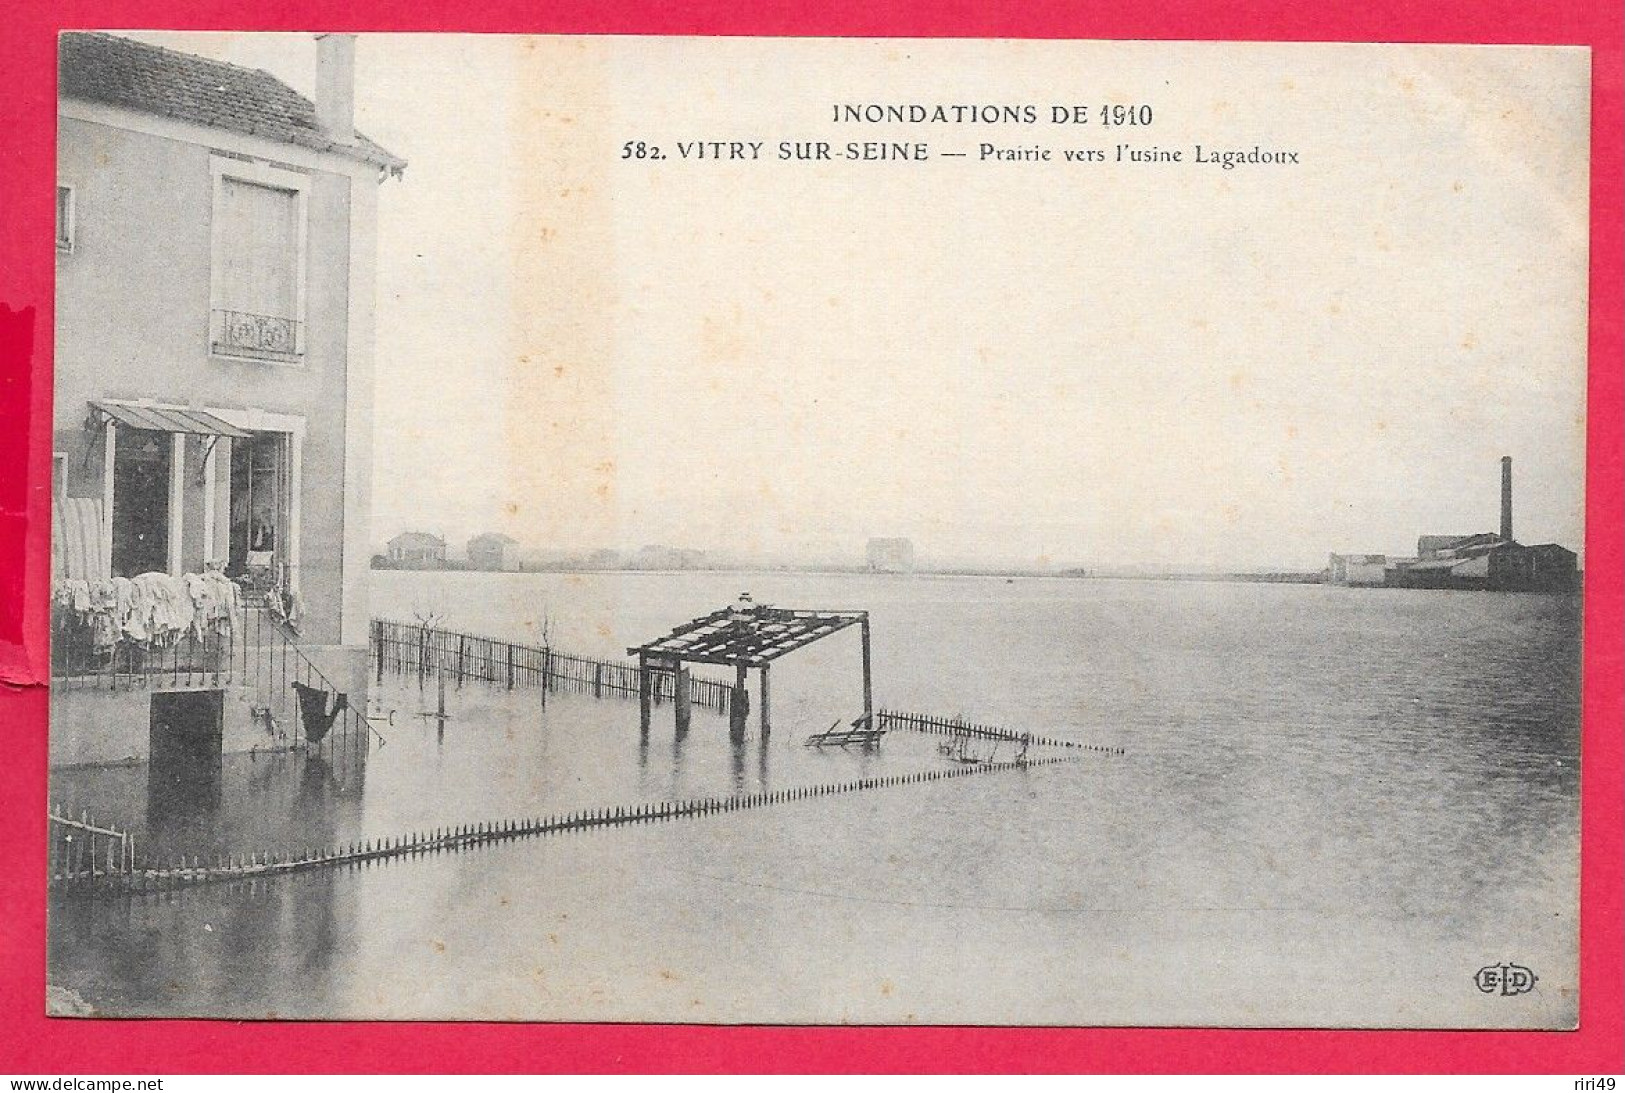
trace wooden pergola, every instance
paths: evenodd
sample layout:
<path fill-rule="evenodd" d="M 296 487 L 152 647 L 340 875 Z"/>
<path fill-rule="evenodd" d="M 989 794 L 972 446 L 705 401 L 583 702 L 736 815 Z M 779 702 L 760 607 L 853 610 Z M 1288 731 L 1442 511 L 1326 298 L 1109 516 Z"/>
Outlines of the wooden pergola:
<path fill-rule="evenodd" d="M 697 663 L 732 666 L 735 670 L 731 725 L 735 738 L 742 737 L 748 708 L 748 670 L 755 668 L 759 672 L 761 736 L 765 740 L 770 734 L 770 665 L 776 659 L 853 626 L 861 627 L 863 727 L 873 725 L 870 625 L 867 611 L 822 611 L 757 606 L 724 608 L 676 627 L 668 635 L 627 651 L 639 661 L 641 723 L 644 733 L 650 728 L 654 672 L 668 672 L 675 675 L 674 702 L 677 733 L 686 734 L 691 720 L 688 665 Z"/>

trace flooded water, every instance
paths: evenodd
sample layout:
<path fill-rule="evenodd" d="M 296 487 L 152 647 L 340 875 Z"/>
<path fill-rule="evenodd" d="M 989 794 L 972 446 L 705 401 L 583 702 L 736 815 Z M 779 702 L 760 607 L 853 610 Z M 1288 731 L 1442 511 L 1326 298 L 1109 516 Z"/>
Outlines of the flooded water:
<path fill-rule="evenodd" d="M 506 575 L 375 573 L 374 612 L 385 619 L 435 615 L 443 626 L 615 656 L 750 589 L 759 603 L 872 611 L 876 702 L 1122 748 L 1074 763 L 808 800 L 758 810 L 531 840 L 356 869 L 132 899 L 58 899 L 51 908 L 51 977 L 106 1014 L 574 1020 L 1565 1027 L 1577 1014 L 1578 601 L 1534 596 L 1162 582 L 735 574 Z M 587 807 L 815 784 L 941 765 L 934 738 L 894 732 L 878 753 L 812 751 L 801 740 L 860 709 L 857 633 L 850 630 L 775 665 L 772 736 L 730 745 L 725 721 L 698 709 L 688 738 L 677 741 L 666 706 L 642 742 L 636 701 L 475 685 L 448 689 L 445 728 L 431 718 L 436 692 L 392 677 L 376 699 L 396 716 L 364 763 L 292 755 L 227 757 L 218 802 L 187 811 L 148 791 L 144 766 L 56 771 L 52 797 L 124 823 L 154 852 L 245 853 Z M 1473 973 L 1503 960 L 1535 970 L 1537 989 L 1511 998 L 1479 991 Z"/>

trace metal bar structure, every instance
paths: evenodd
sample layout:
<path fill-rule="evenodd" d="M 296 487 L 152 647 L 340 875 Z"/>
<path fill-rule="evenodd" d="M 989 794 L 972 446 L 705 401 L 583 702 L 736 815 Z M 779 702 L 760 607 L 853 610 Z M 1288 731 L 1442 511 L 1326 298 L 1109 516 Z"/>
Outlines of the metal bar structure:
<path fill-rule="evenodd" d="M 843 748 L 858 745 L 866 748 L 878 747 L 887 730 L 884 726 L 868 727 L 860 721 L 847 726 L 837 722 L 828 729 L 808 736 L 804 742 L 804 746 L 818 748 L 834 746 Z"/>
<path fill-rule="evenodd" d="M 736 673 L 734 693 L 744 695 L 747 669 L 755 668 L 759 672 L 760 703 L 759 719 L 761 739 L 765 742 L 771 735 L 771 698 L 770 665 L 776 659 L 855 625 L 861 629 L 863 724 L 873 723 L 873 698 L 870 619 L 867 611 L 831 611 L 781 608 L 750 604 L 745 596 L 739 605 L 715 611 L 673 628 L 666 636 L 628 650 L 628 655 L 638 658 L 639 671 L 686 675 L 686 665 L 696 663 L 732 666 Z M 688 732 L 687 709 L 680 706 L 676 712 L 678 736 Z M 742 716 L 730 719 L 730 734 L 736 739 L 743 738 Z M 649 719 L 645 710 L 645 732 Z"/>

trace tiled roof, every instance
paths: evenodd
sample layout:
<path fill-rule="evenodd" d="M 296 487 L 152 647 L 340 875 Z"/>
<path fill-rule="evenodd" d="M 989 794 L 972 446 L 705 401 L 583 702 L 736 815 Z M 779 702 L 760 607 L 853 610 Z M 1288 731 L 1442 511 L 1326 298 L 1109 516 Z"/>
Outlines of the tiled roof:
<path fill-rule="evenodd" d="M 444 547 L 444 541 L 438 536 L 428 533 L 413 531 L 408 531 L 399 534 L 388 541 L 388 545 L 392 547 L 399 545 L 404 547 L 421 546 L 429 546 Z"/>
<path fill-rule="evenodd" d="M 317 122 L 313 103 L 264 70 L 246 68 L 109 34 L 92 32 L 65 32 L 59 38 L 59 92 L 62 97 L 103 103 L 338 154 L 400 173 L 406 162 L 358 133 L 354 145 L 329 139 Z"/>

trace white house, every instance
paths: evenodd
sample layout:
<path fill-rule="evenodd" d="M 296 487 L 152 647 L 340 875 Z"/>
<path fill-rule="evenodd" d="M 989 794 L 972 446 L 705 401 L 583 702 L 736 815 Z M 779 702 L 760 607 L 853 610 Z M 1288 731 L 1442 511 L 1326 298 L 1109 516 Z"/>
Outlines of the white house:
<path fill-rule="evenodd" d="M 271 75 L 110 34 L 63 33 L 60 43 L 53 546 L 54 589 L 82 581 L 85 590 L 145 576 L 145 587 L 191 575 L 225 574 L 251 609 L 273 609 L 300 662 L 354 703 L 365 703 L 371 479 L 377 210 L 381 183 L 402 174 L 405 162 L 355 131 L 353 35 L 323 35 L 310 42 L 318 58 L 317 102 L 307 100 Z M 95 683 L 112 665 L 140 675 L 153 667 L 158 639 L 125 628 L 110 636 L 87 624 L 76 584 L 55 598 L 53 675 L 74 685 L 58 685 L 53 704 L 53 761 L 78 762 L 145 754 L 147 693 Z M 223 694 L 222 733 L 226 749 L 263 743 L 265 727 L 287 708 L 288 694 L 241 693 L 245 671 L 192 674 L 180 689 Z"/>

